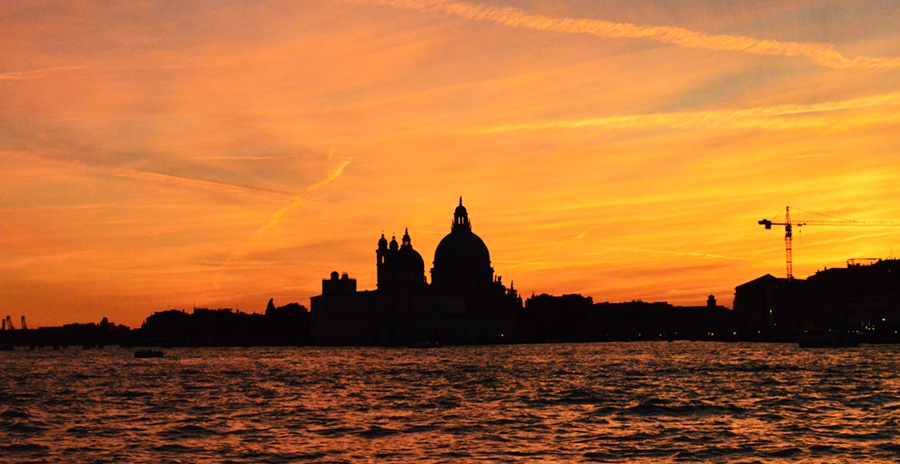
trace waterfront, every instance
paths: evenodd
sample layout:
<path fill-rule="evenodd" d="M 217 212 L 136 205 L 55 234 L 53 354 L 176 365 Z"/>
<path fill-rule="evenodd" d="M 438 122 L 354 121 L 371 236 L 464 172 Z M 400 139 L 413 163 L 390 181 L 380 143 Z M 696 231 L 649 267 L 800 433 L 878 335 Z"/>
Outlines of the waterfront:
<path fill-rule="evenodd" d="M 133 351 L 110 346 L 101 350 L 23 350 L 0 353 L 3 366 L 0 384 L 0 454 L 9 462 L 352 462 L 369 460 L 402 462 L 435 461 L 661 461 L 774 462 L 895 461 L 900 458 L 900 378 L 897 345 L 865 345 L 858 348 L 802 350 L 794 345 L 672 342 L 613 343 L 453 347 L 428 349 L 372 348 L 200 348 L 167 350 L 164 359 L 133 359 Z"/>

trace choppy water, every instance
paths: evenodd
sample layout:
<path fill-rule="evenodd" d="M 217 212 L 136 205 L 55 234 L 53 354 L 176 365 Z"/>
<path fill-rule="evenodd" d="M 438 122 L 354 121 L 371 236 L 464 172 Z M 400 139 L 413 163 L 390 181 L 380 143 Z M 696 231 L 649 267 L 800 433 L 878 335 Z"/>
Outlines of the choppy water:
<path fill-rule="evenodd" d="M 22 350 L 0 354 L 0 462 L 179 462 L 534 461 L 655 461 L 773 462 L 900 461 L 900 346 L 871 346 L 834 350 L 802 350 L 792 345 L 644 342 L 419 349 L 325 348 L 173 349 L 160 359 L 134 359 L 131 350 L 108 347 L 103 350 Z"/>

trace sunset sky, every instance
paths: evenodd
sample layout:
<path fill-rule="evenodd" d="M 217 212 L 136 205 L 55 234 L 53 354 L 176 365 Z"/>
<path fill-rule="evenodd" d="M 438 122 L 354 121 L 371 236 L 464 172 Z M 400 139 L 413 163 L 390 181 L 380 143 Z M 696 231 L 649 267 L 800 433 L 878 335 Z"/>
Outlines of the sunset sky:
<path fill-rule="evenodd" d="M 476 233 L 488 244 L 495 272 L 525 295 L 579 293 L 601 301 L 665 301 L 681 305 L 702 305 L 710 293 L 730 308 L 735 286 L 768 273 L 785 276 L 783 228 L 764 229 L 757 220 L 782 218 L 788 204 L 794 219 L 900 221 L 900 5 L 895 0 L 873 1 L 597 1 L 593 0 L 401 1 L 95 1 L 12 2 L 0 4 L 0 317 L 25 315 L 32 327 L 109 320 L 136 327 L 153 311 L 209 306 L 263 312 L 267 301 L 308 303 L 331 271 L 348 272 L 364 290 L 375 288 L 375 247 L 380 234 L 401 236 L 406 226 L 429 271 L 437 243 L 450 229 L 453 211 L 462 195 Z M 794 274 L 799 277 L 861 257 L 900 255 L 900 226 L 849 227 L 806 226 L 794 235 Z"/>

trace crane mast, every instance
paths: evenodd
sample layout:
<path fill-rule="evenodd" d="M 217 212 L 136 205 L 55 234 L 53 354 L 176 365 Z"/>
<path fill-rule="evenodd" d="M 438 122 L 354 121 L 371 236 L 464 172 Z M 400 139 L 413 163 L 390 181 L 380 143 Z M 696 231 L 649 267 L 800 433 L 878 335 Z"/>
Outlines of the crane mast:
<path fill-rule="evenodd" d="M 785 212 L 785 220 L 783 223 L 775 222 L 767 219 L 759 220 L 757 224 L 764 225 L 766 229 L 771 229 L 773 225 L 785 225 L 785 234 L 786 264 L 786 275 L 788 280 L 793 280 L 792 265 L 792 229 L 795 224 L 799 226 L 805 225 L 805 223 L 792 221 L 790 217 L 790 207 L 787 205 Z"/>
<path fill-rule="evenodd" d="M 801 227 L 807 225 L 853 226 L 895 226 L 900 225 L 896 222 L 890 221 L 861 221 L 841 219 L 835 220 L 792 220 L 790 214 L 790 206 L 785 207 L 785 218 L 784 222 L 775 222 L 771 220 L 765 219 L 758 221 L 758 224 L 765 226 L 765 229 L 771 229 L 773 225 L 783 225 L 785 229 L 786 270 L 786 275 L 788 280 L 793 280 L 792 263 L 792 236 L 793 226 Z"/>
<path fill-rule="evenodd" d="M 786 259 L 786 275 L 788 280 L 793 280 L 792 269 L 792 226 L 790 216 L 790 209 L 788 205 L 786 208 L 785 233 Z"/>

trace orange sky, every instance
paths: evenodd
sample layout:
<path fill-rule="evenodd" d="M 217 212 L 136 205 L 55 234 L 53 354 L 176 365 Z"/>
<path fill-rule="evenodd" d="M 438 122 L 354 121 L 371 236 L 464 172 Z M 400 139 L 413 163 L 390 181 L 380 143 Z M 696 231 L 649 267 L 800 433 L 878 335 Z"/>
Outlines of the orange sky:
<path fill-rule="evenodd" d="M 475 230 L 489 246 L 495 271 L 523 293 L 582 293 L 600 301 L 644 300 L 699 305 L 712 293 L 730 307 L 734 286 L 764 274 L 784 275 L 784 233 L 757 225 L 791 205 L 794 219 L 827 219 L 798 209 L 849 219 L 900 221 L 900 8 L 895 1 L 537 1 L 317 0 L 220 2 L 2 2 L 0 14 L 0 315 L 25 316 L 33 327 L 108 319 L 136 327 L 153 311 L 199 306 L 262 312 L 268 299 L 307 305 L 331 270 L 350 273 L 363 289 L 375 287 L 375 244 L 381 233 L 401 235 L 406 226 L 430 270 L 435 245 L 449 230 L 453 209 L 462 194 Z M 855 257 L 887 257 L 900 250 L 900 227 L 806 227 L 794 236 L 794 272 L 799 278 Z"/>

